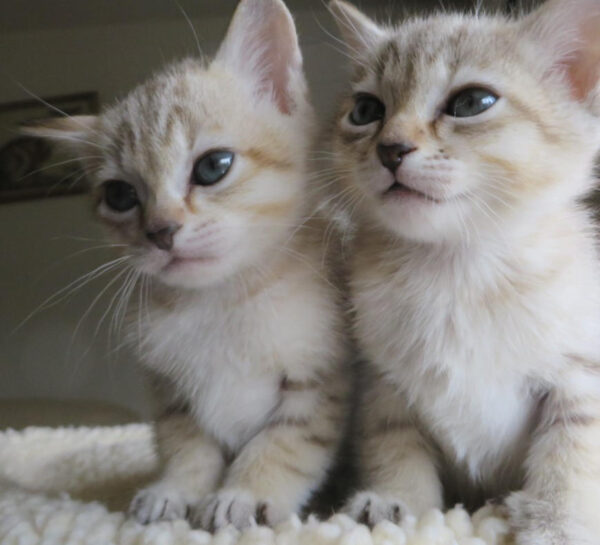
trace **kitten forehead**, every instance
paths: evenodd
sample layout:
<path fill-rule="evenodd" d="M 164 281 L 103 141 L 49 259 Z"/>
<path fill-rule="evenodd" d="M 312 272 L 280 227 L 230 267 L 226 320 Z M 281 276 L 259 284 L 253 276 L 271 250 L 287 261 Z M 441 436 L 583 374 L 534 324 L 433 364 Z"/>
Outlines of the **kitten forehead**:
<path fill-rule="evenodd" d="M 206 121 L 206 112 L 202 112 L 202 102 L 198 100 L 198 90 L 194 90 L 202 80 L 205 69 L 199 61 L 187 60 L 172 67 L 165 71 L 154 76 L 131 92 L 121 101 L 106 111 L 101 117 L 101 128 L 110 150 L 112 158 L 122 171 L 135 170 L 145 177 L 155 177 L 173 159 L 173 148 L 181 148 L 183 144 L 191 145 L 201 124 Z"/>
<path fill-rule="evenodd" d="M 485 69 L 497 63 L 499 58 L 507 58 L 514 33 L 514 28 L 501 19 L 489 18 L 469 18 L 458 15 L 441 15 L 423 19 L 416 19 L 397 27 L 386 40 L 379 46 L 370 62 L 370 71 L 375 74 L 379 83 L 391 79 L 407 91 L 414 88 L 420 74 L 445 67 L 450 75 L 463 65 Z"/>
<path fill-rule="evenodd" d="M 277 123 L 271 116 L 263 115 L 260 105 L 251 108 L 252 91 L 240 80 L 217 64 L 206 65 L 193 59 L 182 62 L 155 76 L 134 90 L 120 102 L 105 112 L 101 118 L 101 129 L 107 146 L 111 151 L 111 157 L 119 171 L 134 173 L 152 185 L 154 180 L 159 184 L 161 178 L 182 167 L 182 163 L 191 161 L 194 152 L 200 153 L 214 147 L 244 147 L 260 134 L 263 140 L 268 139 L 270 132 L 277 129 Z M 195 149 L 197 142 L 206 142 L 199 149 Z M 261 123 L 250 123 L 254 116 Z"/>

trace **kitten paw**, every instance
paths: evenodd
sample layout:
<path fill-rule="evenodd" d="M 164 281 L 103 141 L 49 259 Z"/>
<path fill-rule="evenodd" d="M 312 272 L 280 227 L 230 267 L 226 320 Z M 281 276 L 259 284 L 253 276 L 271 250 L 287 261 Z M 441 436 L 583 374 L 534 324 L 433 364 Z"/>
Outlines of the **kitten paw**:
<path fill-rule="evenodd" d="M 382 520 L 388 520 L 398 524 L 408 512 L 406 505 L 401 501 L 396 498 L 389 496 L 383 496 L 370 492 L 360 492 L 355 495 L 347 504 L 344 511 L 358 522 L 368 526 L 373 527 Z"/>
<path fill-rule="evenodd" d="M 564 533 L 560 526 L 561 517 L 552 502 L 534 498 L 522 491 L 510 494 L 506 499 L 504 505 L 511 529 L 515 533 L 515 545 L 561 545 L 572 542 Z"/>
<path fill-rule="evenodd" d="M 193 527 L 198 527 L 210 532 L 214 532 L 230 524 L 239 529 L 243 529 L 251 525 L 253 521 L 260 525 L 272 526 L 284 520 L 288 514 L 275 507 L 273 503 L 266 500 L 257 500 L 250 491 L 242 489 L 223 489 L 215 493 L 209 495 L 191 509 L 190 521 Z"/>
<path fill-rule="evenodd" d="M 157 521 L 168 521 L 185 518 L 188 511 L 188 503 L 182 494 L 175 487 L 167 485 L 163 483 L 157 483 L 139 491 L 134 497 L 130 505 L 129 514 L 142 524 L 148 524 Z"/>

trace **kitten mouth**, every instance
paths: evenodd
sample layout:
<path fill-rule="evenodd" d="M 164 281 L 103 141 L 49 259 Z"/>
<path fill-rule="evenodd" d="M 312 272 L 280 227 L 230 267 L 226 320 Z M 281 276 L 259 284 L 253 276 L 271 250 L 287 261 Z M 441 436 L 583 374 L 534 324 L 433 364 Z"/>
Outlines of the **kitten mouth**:
<path fill-rule="evenodd" d="M 163 269 L 164 271 L 168 271 L 176 269 L 180 267 L 188 265 L 203 264 L 208 265 L 215 262 L 219 259 L 213 256 L 209 257 L 184 257 L 174 256 L 165 266 Z"/>
<path fill-rule="evenodd" d="M 405 185 L 397 181 L 393 181 L 395 182 L 384 192 L 384 196 L 392 195 L 401 197 L 402 196 L 410 196 L 415 197 L 432 202 L 439 204 L 441 201 L 427 194 Z"/>

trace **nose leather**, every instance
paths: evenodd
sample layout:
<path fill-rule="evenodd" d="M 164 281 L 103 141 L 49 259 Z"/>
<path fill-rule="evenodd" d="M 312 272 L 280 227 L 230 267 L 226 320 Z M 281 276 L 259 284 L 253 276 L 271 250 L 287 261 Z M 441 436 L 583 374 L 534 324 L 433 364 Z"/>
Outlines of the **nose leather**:
<path fill-rule="evenodd" d="M 173 246 L 173 239 L 176 232 L 181 228 L 181 224 L 170 222 L 151 231 L 146 231 L 146 237 L 157 247 L 162 250 L 171 250 Z"/>
<path fill-rule="evenodd" d="M 383 166 L 388 169 L 393 173 L 395 173 L 397 169 L 402 163 L 405 156 L 417 149 L 414 145 L 407 143 L 397 143 L 393 144 L 379 144 L 377 147 L 377 153 Z"/>

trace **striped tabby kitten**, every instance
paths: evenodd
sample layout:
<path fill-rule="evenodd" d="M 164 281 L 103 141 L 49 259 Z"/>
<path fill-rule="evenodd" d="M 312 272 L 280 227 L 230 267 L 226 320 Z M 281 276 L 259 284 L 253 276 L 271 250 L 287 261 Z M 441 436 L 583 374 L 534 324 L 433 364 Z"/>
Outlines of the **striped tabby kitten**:
<path fill-rule="evenodd" d="M 195 524 L 212 531 L 230 523 L 244 528 L 254 516 L 260 523 L 273 524 L 301 508 L 324 479 L 344 431 L 348 373 L 342 366 L 345 350 L 337 294 L 328 281 L 319 226 L 302 224 L 309 213 L 307 155 L 313 131 L 313 115 L 307 97 L 302 61 L 292 18 L 281 0 L 242 0 L 214 61 L 187 60 L 169 67 L 97 117 L 67 118 L 39 124 L 28 132 L 74 145 L 82 155 L 103 155 L 98 161 L 85 163 L 91 175 L 96 212 L 118 242 L 125 243 L 130 265 L 153 279 L 149 313 L 140 333 L 144 365 L 155 374 L 168 411 L 157 422 L 158 447 L 164 463 L 163 477 L 135 496 L 130 511 L 141 523 L 189 516 Z"/>
<path fill-rule="evenodd" d="M 355 64 L 352 91 L 342 107 L 332 141 L 337 169 L 349 172 L 342 184 L 358 203 L 352 253 L 351 289 L 356 318 L 355 333 L 370 367 L 362 414 L 362 463 L 365 488 L 346 505 L 353 517 L 371 524 L 459 501 L 474 507 L 489 498 L 505 497 L 503 504 L 519 545 L 600 544 L 600 266 L 590 215 L 578 202 L 593 186 L 593 158 L 600 146 L 600 0 L 553 0 L 521 19 L 481 16 L 442 15 L 410 20 L 396 27 L 381 27 L 344 1 L 331 3 Z"/>

